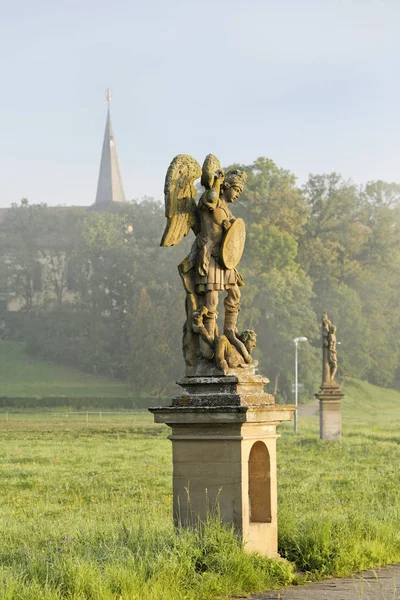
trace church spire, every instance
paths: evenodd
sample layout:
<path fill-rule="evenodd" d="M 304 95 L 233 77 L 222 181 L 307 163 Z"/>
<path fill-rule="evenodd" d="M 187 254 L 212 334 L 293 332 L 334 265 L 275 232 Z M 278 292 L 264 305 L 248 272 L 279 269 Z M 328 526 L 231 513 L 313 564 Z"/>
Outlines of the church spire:
<path fill-rule="evenodd" d="M 112 127 L 110 110 L 111 98 L 111 90 L 107 88 L 107 97 L 108 107 L 106 125 L 103 144 L 97 191 L 94 207 L 98 208 L 102 208 L 107 206 L 114 202 L 125 202 L 126 200 L 122 184 L 116 148 L 114 135 Z"/>

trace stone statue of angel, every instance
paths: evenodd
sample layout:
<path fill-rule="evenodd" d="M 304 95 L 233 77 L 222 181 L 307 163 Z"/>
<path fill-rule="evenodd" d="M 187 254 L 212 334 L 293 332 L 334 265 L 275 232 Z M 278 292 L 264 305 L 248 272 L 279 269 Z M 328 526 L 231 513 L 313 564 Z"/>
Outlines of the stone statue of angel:
<path fill-rule="evenodd" d="M 247 175 L 236 168 L 224 173 L 218 160 L 212 153 L 207 156 L 202 166 L 191 156 L 180 154 L 173 159 L 167 171 L 164 190 L 167 223 L 161 242 L 161 246 L 170 246 L 178 244 L 182 239 L 192 229 L 196 237 L 188 256 L 179 264 L 178 268 L 186 293 L 186 311 L 187 319 L 184 327 L 183 350 L 187 366 L 195 368 L 191 374 L 199 374 L 198 365 L 203 361 L 203 373 L 207 374 L 207 365 L 215 367 L 215 341 L 219 334 L 216 320 L 220 292 L 226 291 L 224 302 L 224 335 L 243 358 L 244 363 L 252 365 L 252 357 L 245 345 L 238 335 L 237 324 L 241 296 L 240 288 L 244 283 L 237 267 L 243 252 L 245 239 L 245 226 L 242 219 L 236 219 L 231 213 L 229 205 L 235 202 L 243 191 Z M 202 324 L 207 335 L 199 335 L 199 327 L 194 325 L 193 315 L 200 307 Z M 194 182 L 200 177 L 204 192 L 197 203 Z"/>

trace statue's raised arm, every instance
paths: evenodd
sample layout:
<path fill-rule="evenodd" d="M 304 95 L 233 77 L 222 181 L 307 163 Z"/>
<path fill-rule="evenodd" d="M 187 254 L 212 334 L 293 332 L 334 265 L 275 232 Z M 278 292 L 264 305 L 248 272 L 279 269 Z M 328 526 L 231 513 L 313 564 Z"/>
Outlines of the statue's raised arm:
<path fill-rule="evenodd" d="M 165 214 L 167 222 L 160 246 L 172 246 L 177 244 L 187 235 L 192 227 L 195 231 L 197 222 L 196 213 L 197 209 L 195 200 L 196 194 L 194 183 L 202 174 L 202 170 L 199 164 L 193 157 L 183 154 L 179 154 L 173 159 L 167 171 L 164 188 L 165 204 Z"/>

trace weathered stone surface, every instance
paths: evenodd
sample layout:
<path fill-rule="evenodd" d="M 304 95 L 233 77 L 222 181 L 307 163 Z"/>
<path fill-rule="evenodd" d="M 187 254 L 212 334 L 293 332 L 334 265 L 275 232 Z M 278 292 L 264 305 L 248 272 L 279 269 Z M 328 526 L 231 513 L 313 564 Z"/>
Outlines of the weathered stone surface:
<path fill-rule="evenodd" d="M 204 360 L 199 360 L 195 366 L 186 365 L 185 373 L 187 377 L 217 377 L 237 375 L 240 377 L 248 375 L 256 375 L 257 370 L 256 369 L 257 361 L 244 365 L 239 368 L 219 368 L 214 364 Z"/>
<path fill-rule="evenodd" d="M 320 391 L 314 396 L 319 400 L 320 406 L 320 438 L 327 441 L 340 441 L 341 437 L 341 400 L 344 395 L 340 390 L 339 384 L 335 380 L 335 376 L 337 371 L 336 328 L 328 318 L 327 313 L 323 313 L 322 320 L 322 381 Z"/>
<path fill-rule="evenodd" d="M 344 395 L 337 387 L 322 387 L 320 392 L 314 395 L 318 398 L 320 406 L 320 439 L 328 441 L 341 441 L 341 401 Z"/>
<path fill-rule="evenodd" d="M 185 377 L 177 382 L 183 389 L 183 393 L 173 397 L 172 406 L 240 406 L 273 404 L 275 400 L 273 396 L 264 392 L 264 387 L 270 380 L 259 375 L 245 375 L 241 373 L 238 375 L 207 377 Z"/>
<path fill-rule="evenodd" d="M 291 419 L 295 406 L 279 406 L 273 403 L 259 406 L 186 406 L 150 408 L 156 422 L 166 423 L 172 430 L 170 437 L 173 445 L 173 508 L 175 522 L 185 526 L 196 523 L 198 518 L 205 519 L 208 513 L 217 507 L 222 520 L 233 524 L 242 537 L 248 551 L 257 551 L 272 558 L 278 556 L 277 545 L 277 500 L 276 455 L 277 423 Z"/>
<path fill-rule="evenodd" d="M 228 269 L 232 269 L 236 267 L 240 261 L 244 250 L 246 235 L 245 228 L 245 224 L 242 219 L 238 218 L 232 224 L 226 233 L 221 246 L 221 256 L 224 266 Z"/>
<path fill-rule="evenodd" d="M 180 264 L 178 268 L 186 294 L 186 319 L 183 338 L 183 351 L 188 375 L 203 375 L 228 374 L 230 369 L 252 365 L 253 370 L 256 365 L 251 356 L 256 344 L 256 334 L 253 330 L 238 331 L 237 323 L 240 306 L 240 287 L 245 283 L 236 268 L 243 253 L 245 241 L 245 224 L 243 220 L 232 215 L 229 206 L 237 200 L 243 191 L 247 173 L 234 168 L 224 173 L 217 157 L 209 154 L 201 167 L 192 156 L 180 154 L 173 159 L 167 171 L 164 188 L 167 223 L 161 242 L 162 247 L 176 245 L 192 229 L 196 237 L 190 253 Z M 216 320 L 220 292 L 226 292 L 224 303 L 224 334 L 219 334 Z M 196 205 L 194 181 L 201 175 L 201 184 L 205 190 Z"/>
<path fill-rule="evenodd" d="M 295 406 L 276 406 L 274 397 L 263 390 L 268 380 L 256 373 L 257 362 L 251 357 L 256 345 L 256 333 L 249 328 L 239 333 L 237 326 L 243 280 L 236 267 L 243 252 L 245 237 L 245 223 L 240 219 L 235 219 L 228 206 L 238 199 L 243 190 L 247 175 L 236 168 L 223 173 L 217 157 L 207 155 L 201 171 L 201 185 L 206 189 L 196 205 L 194 182 L 200 173 L 199 164 L 191 156 L 179 155 L 172 161 L 167 173 L 164 190 L 167 225 L 160 245 L 167 246 L 177 244 L 192 228 L 196 237 L 190 253 L 178 267 L 186 295 L 186 319 L 183 332 L 183 350 L 186 366 L 186 376 L 178 382 L 183 391 L 173 398 L 171 407 L 150 408 L 157 423 L 166 423 L 172 430 L 170 437 L 173 447 L 173 507 L 175 521 L 183 525 L 196 524 L 199 518 L 206 519 L 208 512 L 216 506 L 223 521 L 231 522 L 242 536 L 246 549 L 277 557 L 277 506 L 276 451 L 276 425 L 291 418 Z M 220 292 L 225 292 L 223 335 L 219 333 L 216 319 Z"/>
<path fill-rule="evenodd" d="M 245 375 L 241 374 L 221 377 L 186 377 L 178 382 L 184 392 L 173 399 L 173 406 L 150 408 L 156 422 L 167 424 L 171 429 L 170 439 L 173 445 L 173 508 L 175 522 L 185 526 L 196 523 L 198 518 L 205 519 L 209 511 L 217 507 L 222 520 L 233 524 L 242 537 L 248 551 L 256 551 L 272 557 L 277 556 L 277 503 L 276 452 L 276 425 L 291 418 L 296 406 L 286 405 L 282 406 L 276 405 L 273 396 L 264 392 L 264 386 L 269 380 L 259 375 Z"/>
<path fill-rule="evenodd" d="M 322 325 L 321 329 L 322 333 L 322 347 L 323 351 L 322 356 L 322 388 L 337 388 L 340 386 L 334 381 L 338 366 L 337 354 L 336 327 L 328 318 L 327 313 L 323 313 L 322 320 Z"/>
<path fill-rule="evenodd" d="M 286 405 L 280 406 L 273 404 L 262 406 L 216 406 L 206 407 L 198 406 L 154 407 L 148 410 L 154 414 L 155 422 L 169 425 L 174 424 L 180 425 L 203 424 L 211 423 L 215 424 L 242 423 L 246 422 L 251 423 L 262 423 L 267 422 L 276 424 L 291 419 L 292 414 L 295 409 L 294 405 Z M 215 433 L 219 436 L 223 434 L 219 428 Z"/>

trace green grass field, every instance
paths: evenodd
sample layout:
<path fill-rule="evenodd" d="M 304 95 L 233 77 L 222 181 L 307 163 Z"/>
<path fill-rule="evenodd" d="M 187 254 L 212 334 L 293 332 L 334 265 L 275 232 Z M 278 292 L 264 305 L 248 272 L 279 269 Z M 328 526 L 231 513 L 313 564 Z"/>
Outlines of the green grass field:
<path fill-rule="evenodd" d="M 364 569 L 400 561 L 400 393 L 349 380 L 345 384 L 346 395 L 343 404 L 343 440 L 341 444 L 322 442 L 318 439 L 318 417 L 300 418 L 298 436 L 293 435 L 292 424 L 281 425 L 278 445 L 279 551 L 291 564 L 244 554 L 233 532 L 213 520 L 191 531 L 175 531 L 171 518 L 171 444 L 166 427 L 153 425 L 151 415 L 105 415 L 87 424 L 84 416 L 66 422 L 51 415 L 15 415 L 7 420 L 5 412 L 0 414 L 1 517 L 0 522 L 0 598 L 7 600 L 215 600 L 278 587 L 294 580 L 296 570 L 302 570 L 308 580 L 330 575 L 346 575 Z"/>
<path fill-rule="evenodd" d="M 348 379 L 343 387 L 345 394 L 342 406 L 343 438 L 341 444 L 318 441 L 319 428 L 318 417 L 303 418 L 299 423 L 299 433 L 297 437 L 292 434 L 289 424 L 281 428 L 282 438 L 279 443 L 279 532 L 281 553 L 313 578 L 330 575 L 344 576 L 354 572 L 400 561 L 400 393 L 393 390 L 386 390 L 355 380 Z"/>
<path fill-rule="evenodd" d="M 125 384 L 102 377 L 97 377 L 84 373 L 78 369 L 65 367 L 33 358 L 25 352 L 25 343 L 0 341 L 0 395 L 12 397 L 46 396 L 85 397 L 119 397 L 128 396 L 130 392 Z"/>

